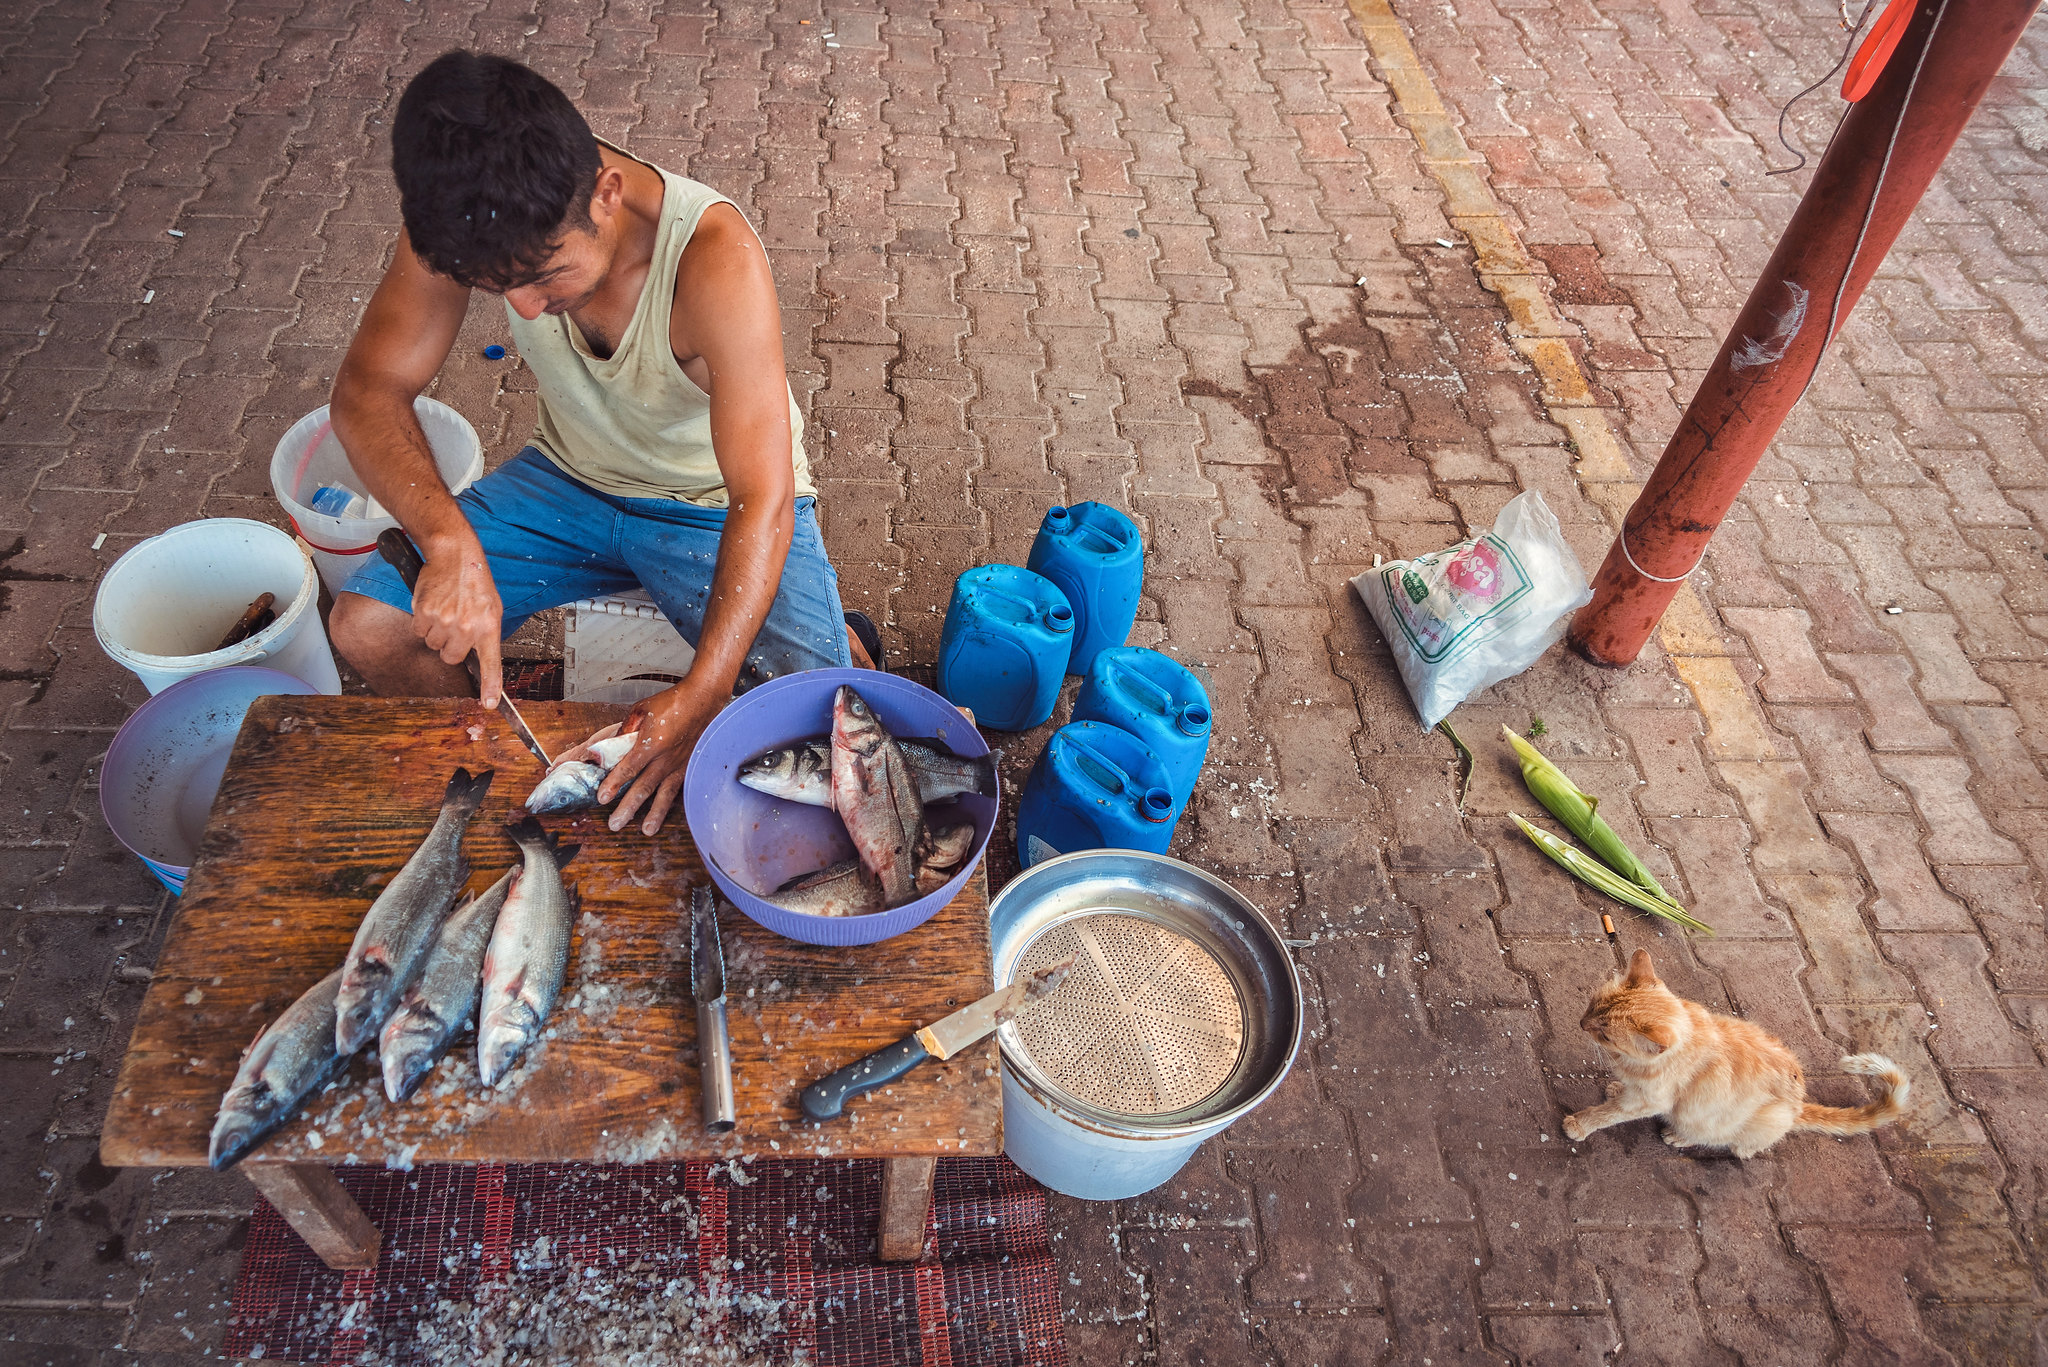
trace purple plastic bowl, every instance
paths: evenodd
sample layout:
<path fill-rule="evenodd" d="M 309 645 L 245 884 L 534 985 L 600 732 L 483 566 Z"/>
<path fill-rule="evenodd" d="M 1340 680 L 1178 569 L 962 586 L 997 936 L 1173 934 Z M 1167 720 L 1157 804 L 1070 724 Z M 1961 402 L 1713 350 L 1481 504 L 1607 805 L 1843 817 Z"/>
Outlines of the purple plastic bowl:
<path fill-rule="evenodd" d="M 785 910 L 761 898 L 790 879 L 856 857 L 841 819 L 831 809 L 789 802 L 741 785 L 736 775 L 741 764 L 762 752 L 831 733 L 833 699 L 840 684 L 851 684 L 894 735 L 912 738 L 935 737 L 960 756 L 977 757 L 990 753 L 976 728 L 940 695 L 912 682 L 872 670 L 823 669 L 786 676 L 744 693 L 728 705 L 702 733 L 687 768 L 683 792 L 685 819 L 710 876 L 729 901 L 752 920 L 785 937 L 812 944 L 846 946 L 878 942 L 910 930 L 934 915 L 960 892 L 982 858 L 994 828 L 999 800 L 975 794 L 956 798 L 934 810 L 972 820 L 976 832 L 971 854 L 959 873 L 938 891 L 888 911 L 853 917 L 819 917 Z"/>
<path fill-rule="evenodd" d="M 203 672 L 175 683 L 142 704 L 120 728 L 109 747 L 101 773 L 102 816 L 119 842 L 145 862 L 154 876 L 174 893 L 181 893 L 242 721 L 254 700 L 265 695 L 312 695 L 319 690 L 294 676 L 268 667 L 236 666 Z"/>

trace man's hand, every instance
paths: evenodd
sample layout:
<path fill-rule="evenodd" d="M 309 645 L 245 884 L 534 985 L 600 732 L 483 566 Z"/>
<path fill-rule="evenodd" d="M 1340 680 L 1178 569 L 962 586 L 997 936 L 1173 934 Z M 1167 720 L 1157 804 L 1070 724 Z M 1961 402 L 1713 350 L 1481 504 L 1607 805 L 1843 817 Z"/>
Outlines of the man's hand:
<path fill-rule="evenodd" d="M 598 792 L 599 803 L 609 803 L 624 791 L 608 820 L 609 829 L 620 832 L 644 806 L 641 830 L 649 836 L 659 833 L 681 787 L 689 758 L 704 729 L 730 698 L 730 693 L 686 677 L 682 682 L 635 705 L 621 731 L 640 735 L 640 744 L 613 768 Z"/>
<path fill-rule="evenodd" d="M 436 651 L 444 662 L 459 666 L 473 650 L 478 658 L 480 698 L 484 706 L 495 709 L 502 694 L 501 635 L 503 618 L 501 601 L 482 549 L 473 534 L 465 539 L 455 539 L 435 545 L 427 556 L 414 591 L 412 613 L 414 629 L 428 647 Z"/>

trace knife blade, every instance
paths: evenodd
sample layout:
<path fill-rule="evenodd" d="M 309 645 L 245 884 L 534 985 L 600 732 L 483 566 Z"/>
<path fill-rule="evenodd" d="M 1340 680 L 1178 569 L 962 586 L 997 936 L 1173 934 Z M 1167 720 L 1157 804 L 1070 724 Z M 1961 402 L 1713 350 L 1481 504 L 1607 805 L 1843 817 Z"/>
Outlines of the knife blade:
<path fill-rule="evenodd" d="M 837 1117 L 848 1099 L 901 1077 L 927 1058 L 947 1059 L 989 1035 L 1004 1022 L 1020 1015 L 1053 994 L 1076 962 L 1071 956 L 1019 979 L 891 1045 L 838 1070 L 805 1088 L 799 1105 L 807 1117 L 820 1121 Z"/>
<path fill-rule="evenodd" d="M 424 566 L 424 561 L 402 529 L 391 527 L 378 534 L 377 547 L 384 559 L 392 565 L 409 591 L 416 591 L 418 577 Z M 501 701 L 515 724 L 515 733 L 525 746 L 548 768 L 553 768 L 553 762 L 524 719 L 510 695 L 501 690 Z M 464 664 L 473 682 L 480 686 L 480 662 L 473 650 L 465 659 Z"/>
<path fill-rule="evenodd" d="M 696 1002 L 704 1124 L 713 1132 L 731 1131 L 737 1123 L 724 967 L 719 932 L 716 893 L 709 885 L 697 885 L 690 890 L 690 953 L 692 994 Z"/>

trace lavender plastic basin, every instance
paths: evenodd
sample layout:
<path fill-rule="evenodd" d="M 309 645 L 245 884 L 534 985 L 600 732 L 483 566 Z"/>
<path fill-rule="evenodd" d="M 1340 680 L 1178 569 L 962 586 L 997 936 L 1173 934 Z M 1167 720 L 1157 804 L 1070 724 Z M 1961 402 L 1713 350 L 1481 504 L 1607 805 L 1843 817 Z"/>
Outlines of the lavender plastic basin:
<path fill-rule="evenodd" d="M 740 695 L 716 717 L 700 738 L 686 771 L 683 796 L 685 820 L 715 884 L 737 909 L 776 933 L 806 943 L 840 946 L 874 943 L 908 931 L 930 918 L 958 894 L 983 856 L 994 827 L 999 799 L 969 795 L 927 810 L 941 819 L 972 819 L 976 832 L 971 854 L 959 873 L 937 892 L 887 911 L 856 917 L 821 917 L 788 911 L 761 898 L 791 878 L 855 857 L 843 824 L 832 809 L 786 802 L 740 784 L 738 766 L 761 752 L 830 733 L 834 694 L 841 684 L 852 684 L 894 736 L 936 737 L 960 756 L 982 756 L 989 752 L 977 729 L 939 695 L 917 684 L 875 671 L 831 668 L 786 676 Z"/>
<path fill-rule="evenodd" d="M 150 698 L 120 728 L 109 747 L 101 774 L 101 805 L 104 819 L 119 842 L 141 858 L 161 883 L 180 894 L 243 719 L 253 701 L 264 695 L 311 695 L 319 690 L 296 677 L 267 667 L 239 666 L 209 671 L 183 679 Z"/>

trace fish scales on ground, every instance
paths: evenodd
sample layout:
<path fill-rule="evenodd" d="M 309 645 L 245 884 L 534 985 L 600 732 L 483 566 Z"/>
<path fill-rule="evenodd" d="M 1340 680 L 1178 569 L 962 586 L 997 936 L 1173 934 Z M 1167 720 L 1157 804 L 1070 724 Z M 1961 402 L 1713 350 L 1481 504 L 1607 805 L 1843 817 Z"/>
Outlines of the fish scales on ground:
<path fill-rule="evenodd" d="M 406 991 L 381 1031 L 378 1050 L 387 1098 L 394 1102 L 409 1099 L 475 1013 L 481 996 L 484 955 L 514 877 L 510 869 L 480 896 L 455 910 L 444 923 L 417 979 Z"/>
<path fill-rule="evenodd" d="M 900 906 L 916 897 L 916 858 L 924 839 L 923 804 L 909 766 L 899 747 L 868 704 L 849 686 L 841 685 L 835 694 L 831 776 L 832 806 L 846 826 L 861 861 L 881 884 L 886 907 Z"/>
<path fill-rule="evenodd" d="M 215 1171 L 231 1167 L 290 1118 L 304 1100 L 341 1070 L 353 1051 L 342 1052 L 336 1045 L 337 1001 L 345 970 L 339 967 L 309 989 L 259 1033 L 242 1056 L 235 1079 L 223 1097 L 209 1141 L 209 1163 Z"/>
<path fill-rule="evenodd" d="M 786 800 L 814 806 L 831 807 L 831 737 L 819 737 L 789 747 L 768 751 L 742 764 L 738 775 L 740 783 Z M 927 806 L 969 793 L 995 798 L 997 769 L 1002 753 L 999 749 L 979 758 L 955 755 L 939 740 L 897 738 L 896 742 L 917 785 L 921 801 Z"/>
<path fill-rule="evenodd" d="M 486 1086 L 495 1085 L 540 1034 L 565 979 L 576 908 L 575 895 L 564 884 L 560 871 L 580 846 L 561 846 L 530 816 L 505 828 L 523 853 L 484 955 L 477 1043 L 479 1075 Z"/>
<path fill-rule="evenodd" d="M 411 984 L 470 870 L 462 854 L 463 833 L 491 787 L 492 770 L 474 776 L 459 767 L 448 783 L 440 811 L 430 833 L 367 910 L 343 965 L 335 1026 L 335 1048 L 348 1056 L 375 1038 L 405 989 Z"/>
<path fill-rule="evenodd" d="M 598 791 L 607 775 L 639 742 L 638 732 L 590 740 L 582 748 L 590 759 L 559 760 L 525 799 L 524 805 L 528 811 L 537 814 L 581 810 L 596 805 Z"/>

